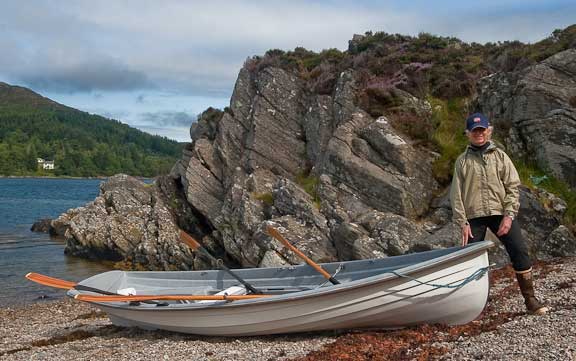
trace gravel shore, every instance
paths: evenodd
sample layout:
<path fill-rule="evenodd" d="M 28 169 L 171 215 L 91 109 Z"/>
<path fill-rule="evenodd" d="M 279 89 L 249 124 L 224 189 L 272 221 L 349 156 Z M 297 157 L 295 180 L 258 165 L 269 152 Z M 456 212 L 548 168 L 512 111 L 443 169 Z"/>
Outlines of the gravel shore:
<path fill-rule="evenodd" d="M 525 315 L 522 300 L 510 269 L 506 268 L 492 272 L 492 285 L 489 305 L 480 319 L 464 326 L 450 327 L 433 325 L 396 331 L 358 331 L 241 338 L 206 337 L 163 332 L 153 332 L 113 326 L 104 314 L 85 304 L 70 300 L 42 302 L 31 305 L 0 309 L 0 360 L 7 360 L 147 360 L 307 360 L 422 360 L 431 359 L 456 360 L 576 360 L 576 258 L 564 258 L 536 265 L 537 294 L 551 306 L 551 311 L 543 316 Z"/>

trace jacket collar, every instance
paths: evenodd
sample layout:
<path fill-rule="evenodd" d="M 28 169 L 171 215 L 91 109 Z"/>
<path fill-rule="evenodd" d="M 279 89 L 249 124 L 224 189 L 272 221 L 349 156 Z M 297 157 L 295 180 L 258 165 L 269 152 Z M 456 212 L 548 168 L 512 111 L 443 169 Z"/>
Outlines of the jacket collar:
<path fill-rule="evenodd" d="M 489 141 L 489 144 L 487 148 L 482 152 L 475 149 L 470 145 L 467 146 L 466 151 L 467 154 L 481 154 L 491 152 L 497 149 L 497 147 L 493 141 Z"/>

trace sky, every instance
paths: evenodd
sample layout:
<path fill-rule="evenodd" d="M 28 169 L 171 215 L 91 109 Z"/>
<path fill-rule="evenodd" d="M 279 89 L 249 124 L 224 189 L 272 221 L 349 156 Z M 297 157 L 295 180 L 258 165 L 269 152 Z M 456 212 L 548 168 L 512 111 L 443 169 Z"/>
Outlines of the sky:
<path fill-rule="evenodd" d="M 198 115 L 208 107 L 222 108 L 228 105 L 237 75 L 246 59 L 255 55 L 262 55 L 269 49 L 291 50 L 299 46 L 316 51 L 331 48 L 346 50 L 352 35 L 373 31 L 414 35 L 424 32 L 482 43 L 510 40 L 536 42 L 550 35 L 553 31 L 576 23 L 576 1 L 557 0 L 541 1 L 486 0 L 481 2 L 412 0 L 390 1 L 298 1 L 278 1 L 108 0 L 29 0 L 0 0 L 0 81 L 29 88 L 62 104 L 117 120 L 150 133 L 181 141 L 190 141 L 189 128 Z"/>

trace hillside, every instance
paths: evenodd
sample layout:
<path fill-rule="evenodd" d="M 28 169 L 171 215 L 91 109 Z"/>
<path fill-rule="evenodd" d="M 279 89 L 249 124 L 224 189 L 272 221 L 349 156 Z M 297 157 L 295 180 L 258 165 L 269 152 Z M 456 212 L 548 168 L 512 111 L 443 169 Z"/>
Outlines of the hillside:
<path fill-rule="evenodd" d="M 0 83 L 0 175 L 46 175 L 69 176 L 107 176 L 119 173 L 125 173 L 137 176 L 153 176 L 168 172 L 181 152 L 181 145 L 164 137 L 150 135 L 114 120 L 80 111 L 57 103 L 26 88 Z M 55 170 L 47 171 L 38 169 L 38 158 L 55 161 Z"/>

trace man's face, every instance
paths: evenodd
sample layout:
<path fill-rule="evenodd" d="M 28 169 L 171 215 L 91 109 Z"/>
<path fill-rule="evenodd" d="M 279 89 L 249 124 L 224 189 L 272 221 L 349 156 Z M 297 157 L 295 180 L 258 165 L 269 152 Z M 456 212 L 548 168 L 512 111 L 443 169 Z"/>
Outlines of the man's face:
<path fill-rule="evenodd" d="M 482 146 L 487 142 L 489 138 L 490 130 L 486 128 L 478 127 L 471 131 L 467 132 L 467 135 L 469 140 L 471 144 L 478 146 Z"/>

